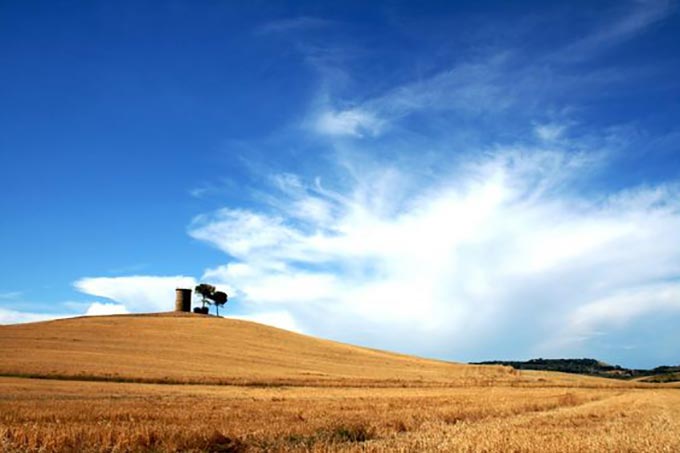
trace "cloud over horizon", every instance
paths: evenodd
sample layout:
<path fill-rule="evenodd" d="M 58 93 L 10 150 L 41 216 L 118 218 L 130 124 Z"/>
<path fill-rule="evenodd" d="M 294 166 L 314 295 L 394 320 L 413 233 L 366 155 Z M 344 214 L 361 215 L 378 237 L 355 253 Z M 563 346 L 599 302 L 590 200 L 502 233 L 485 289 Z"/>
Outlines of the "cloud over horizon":
<path fill-rule="evenodd" d="M 285 311 L 307 332 L 376 346 L 447 357 L 491 357 L 511 336 L 519 355 L 575 353 L 603 331 L 615 331 L 650 313 L 680 313 L 680 306 L 674 296 L 680 289 L 680 244 L 673 238 L 680 229 L 680 202 L 677 186 L 639 187 L 592 198 L 572 190 L 573 185 L 599 163 L 567 151 L 502 150 L 462 163 L 454 173 L 423 184 L 420 189 L 400 199 L 401 170 L 393 167 L 355 180 L 352 190 L 340 194 L 289 175 L 273 207 L 260 210 L 227 208 L 196 218 L 189 229 L 192 237 L 208 242 L 229 255 L 230 263 L 206 271 L 203 278 L 231 287 L 233 294 L 248 311 Z"/>
<path fill-rule="evenodd" d="M 156 311 L 160 312 L 174 310 L 173 300 L 174 302 L 176 288 L 192 288 L 196 285 L 196 281 L 193 277 L 181 276 L 153 276 L 138 275 L 134 276 L 110 277 L 89 277 L 80 279 L 73 284 L 78 291 L 89 295 L 100 297 L 116 302 L 119 304 L 103 303 L 94 303 L 87 309 L 87 314 L 118 314 L 132 312 Z"/>

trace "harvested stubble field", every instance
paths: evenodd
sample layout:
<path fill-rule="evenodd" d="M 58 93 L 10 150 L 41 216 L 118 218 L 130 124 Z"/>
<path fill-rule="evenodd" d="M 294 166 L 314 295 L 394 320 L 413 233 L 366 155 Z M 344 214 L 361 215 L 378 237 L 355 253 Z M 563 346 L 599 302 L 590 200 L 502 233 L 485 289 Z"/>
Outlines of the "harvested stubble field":
<path fill-rule="evenodd" d="M 517 373 L 501 367 L 480 368 L 397 355 L 319 340 L 249 323 L 198 317 L 105 317 L 0 327 L 0 370 L 7 376 L 0 378 L 0 451 L 468 451 L 680 451 L 680 389 L 662 385 L 638 384 L 549 373 Z M 188 344 L 175 361 L 167 362 L 161 351 L 182 348 L 185 340 L 206 327 L 241 337 L 228 337 L 242 347 L 220 353 Z M 196 357 L 205 352 L 202 372 L 195 374 Z M 238 356 L 235 368 L 220 362 L 231 354 Z M 170 337 L 183 339 L 156 342 L 163 329 Z M 147 379 L 164 383 L 118 382 L 114 381 Z M 128 329 L 117 342 L 113 330 Z M 181 356 L 193 349 L 190 360 Z M 120 370 L 111 369 L 119 359 Z M 143 360 L 149 360 L 148 370 L 143 367 Z M 87 381 L 96 378 L 110 382 Z"/>

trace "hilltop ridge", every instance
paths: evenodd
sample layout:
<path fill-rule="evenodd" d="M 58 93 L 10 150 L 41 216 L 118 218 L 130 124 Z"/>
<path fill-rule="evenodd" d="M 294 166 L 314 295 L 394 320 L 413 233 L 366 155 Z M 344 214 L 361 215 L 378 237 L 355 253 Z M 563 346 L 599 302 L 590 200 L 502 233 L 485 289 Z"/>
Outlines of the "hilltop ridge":
<path fill-rule="evenodd" d="M 432 360 L 329 341 L 247 321 L 184 313 L 96 316 L 63 319 L 36 323 L 0 326 L 0 349 L 4 352 L 0 362 L 0 375 L 150 382 L 189 383 L 281 384 L 290 383 L 304 384 L 346 382 L 382 384 L 443 383 L 463 379 L 496 379 L 512 377 L 513 372 L 510 368 L 477 366 Z"/>

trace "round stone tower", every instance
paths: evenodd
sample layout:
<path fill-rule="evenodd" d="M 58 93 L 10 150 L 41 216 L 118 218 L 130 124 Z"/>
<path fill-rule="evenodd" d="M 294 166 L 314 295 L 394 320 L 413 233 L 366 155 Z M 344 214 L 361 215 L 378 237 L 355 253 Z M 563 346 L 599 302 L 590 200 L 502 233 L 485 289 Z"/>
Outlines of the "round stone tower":
<path fill-rule="evenodd" d="M 191 312 L 191 304 L 192 290 L 184 288 L 176 288 L 175 312 Z"/>

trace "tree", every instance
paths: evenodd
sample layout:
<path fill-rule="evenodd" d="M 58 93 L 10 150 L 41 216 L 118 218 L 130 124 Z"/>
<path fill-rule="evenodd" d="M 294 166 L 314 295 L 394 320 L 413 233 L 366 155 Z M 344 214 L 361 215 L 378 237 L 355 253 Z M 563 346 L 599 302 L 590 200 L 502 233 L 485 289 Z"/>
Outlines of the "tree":
<path fill-rule="evenodd" d="M 216 313 L 218 317 L 219 315 L 219 307 L 225 305 L 228 299 L 228 295 L 224 292 L 220 291 L 216 291 L 211 297 L 214 303 L 216 308 Z"/>
<path fill-rule="evenodd" d="M 215 293 L 217 289 L 213 286 L 205 283 L 201 283 L 195 287 L 195 292 L 201 296 L 202 302 L 202 308 L 205 309 L 206 303 L 210 304 L 210 301 Z"/>

